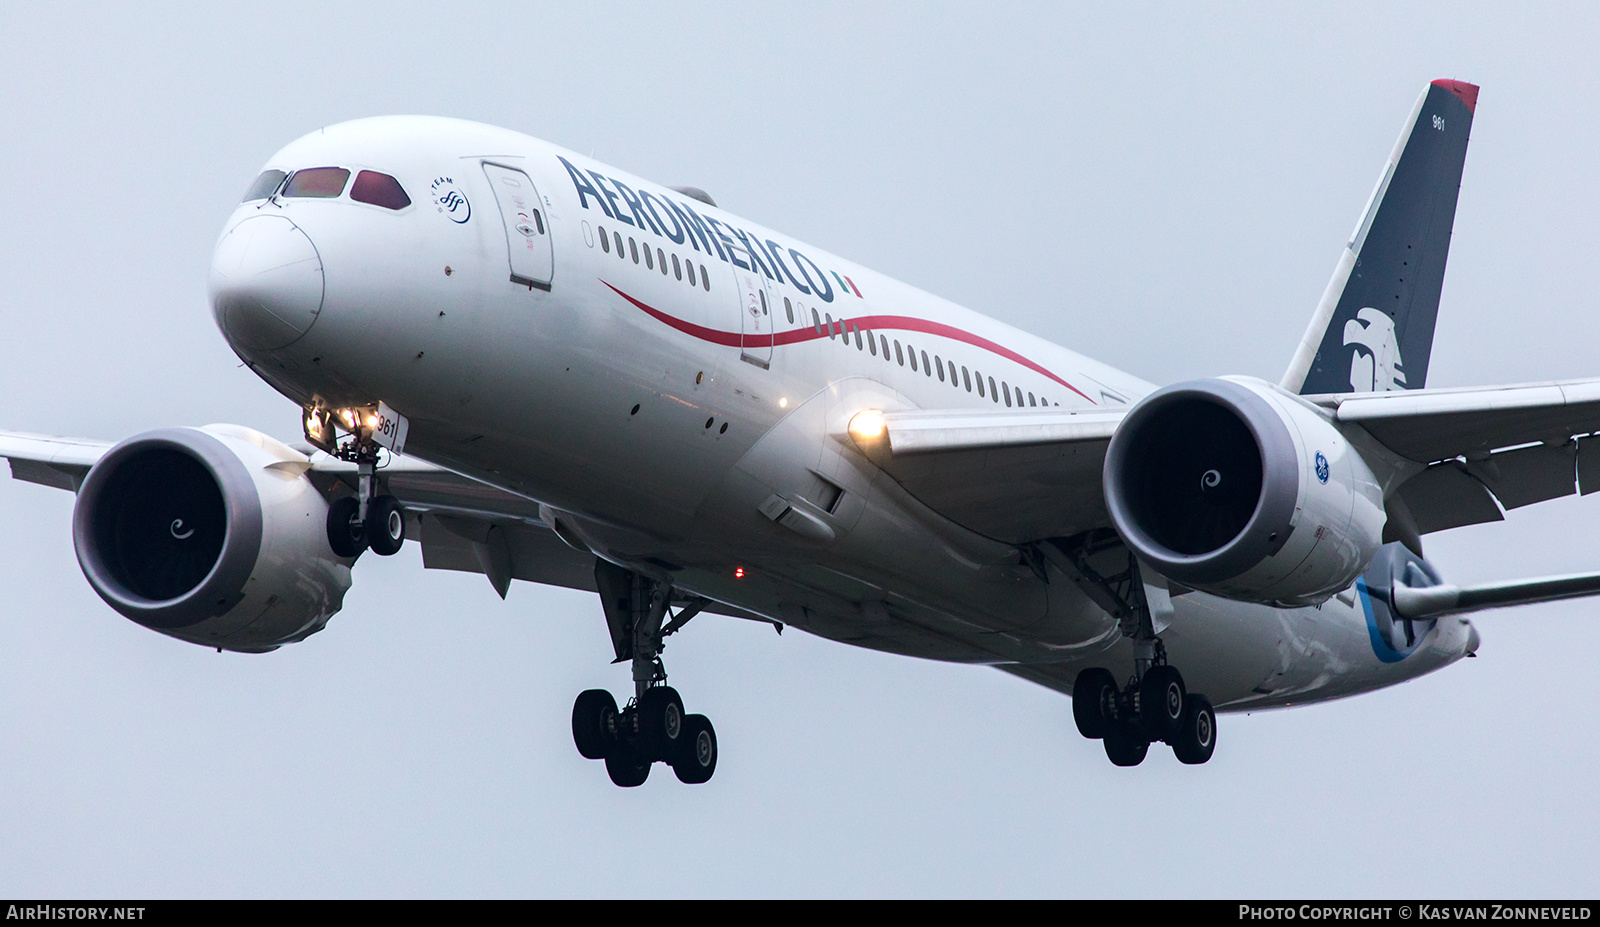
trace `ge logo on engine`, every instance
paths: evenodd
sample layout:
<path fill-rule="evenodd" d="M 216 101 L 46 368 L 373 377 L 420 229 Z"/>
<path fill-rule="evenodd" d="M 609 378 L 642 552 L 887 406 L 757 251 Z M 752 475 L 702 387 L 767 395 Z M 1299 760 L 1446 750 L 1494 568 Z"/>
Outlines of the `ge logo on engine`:
<path fill-rule="evenodd" d="M 1319 482 L 1323 483 L 1327 483 L 1330 475 L 1330 466 L 1328 461 L 1324 454 L 1320 451 L 1315 454 L 1314 468 Z"/>

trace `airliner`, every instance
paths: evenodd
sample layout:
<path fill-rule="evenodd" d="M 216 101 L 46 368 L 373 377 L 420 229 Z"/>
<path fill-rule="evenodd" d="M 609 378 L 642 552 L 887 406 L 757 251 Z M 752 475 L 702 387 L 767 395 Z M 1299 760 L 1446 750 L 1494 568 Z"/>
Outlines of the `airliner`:
<path fill-rule="evenodd" d="M 1139 765 L 1156 742 L 1190 765 L 1214 755 L 1218 713 L 1308 704 L 1388 687 L 1474 655 L 1480 643 L 1468 612 L 1600 593 L 1600 573 L 1463 586 L 1448 583 L 1422 553 L 1425 534 L 1498 519 L 1523 505 L 1600 489 L 1600 379 L 1449 390 L 1425 387 L 1442 282 L 1478 87 L 1437 79 L 1417 99 L 1280 381 L 1228 375 L 1159 387 L 723 210 L 704 189 L 661 185 L 517 132 L 443 117 L 385 116 L 330 126 L 292 142 L 267 160 L 220 233 L 208 276 L 212 317 L 241 361 L 296 405 L 303 440 L 290 445 L 238 424 L 163 428 L 113 442 L 0 432 L 14 478 L 75 492 L 72 533 L 83 575 L 111 609 L 150 629 L 207 648 L 261 654 L 316 634 L 341 607 L 359 560 L 419 543 L 425 568 L 481 573 L 503 598 L 514 579 L 596 592 L 594 622 L 632 678 L 621 698 L 598 686 L 575 696 L 573 743 L 620 787 L 640 786 L 658 761 L 688 784 L 711 780 L 720 754 L 714 726 L 666 682 L 665 643 L 697 620 L 750 620 L 891 653 L 992 667 L 1069 695 L 1076 727 L 1118 766 Z"/>

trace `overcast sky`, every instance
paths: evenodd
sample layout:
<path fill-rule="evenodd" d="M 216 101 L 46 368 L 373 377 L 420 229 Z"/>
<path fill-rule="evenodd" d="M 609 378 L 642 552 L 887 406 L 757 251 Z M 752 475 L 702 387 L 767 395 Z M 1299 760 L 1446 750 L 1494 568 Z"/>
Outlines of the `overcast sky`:
<path fill-rule="evenodd" d="M 1438 76 L 1481 83 L 1428 386 L 1457 386 L 1600 375 L 1600 209 L 1599 18 L 1591 7 L 1329 5 L 1155 5 L 1130 18 L 1108 4 L 611 4 L 194 7 L 0 6 L 0 428 L 118 439 L 155 426 L 231 421 L 295 439 L 296 409 L 241 367 L 209 319 L 204 276 L 219 227 L 269 154 L 316 127 L 371 114 L 426 113 L 478 119 L 546 138 L 648 178 L 707 188 L 725 208 L 1163 384 L 1209 374 L 1280 376 L 1417 93 Z M 1338 703 L 1221 719 L 1216 758 L 1192 769 L 1158 748 L 1141 768 L 1118 770 L 1073 728 L 1069 699 L 995 671 L 888 656 L 729 619 L 703 617 L 671 641 L 665 662 L 690 709 L 712 717 L 723 752 L 712 783 L 686 788 L 660 765 L 643 788 L 621 791 L 572 747 L 568 714 L 580 689 L 624 689 L 594 596 L 517 584 L 502 603 L 481 576 L 423 571 L 415 544 L 393 559 L 362 558 L 345 609 L 321 635 L 268 656 L 221 655 L 142 629 L 108 609 L 83 581 L 71 549 L 69 493 L 0 478 L 0 896 L 638 896 L 1073 895 L 1594 896 L 1600 889 L 1600 721 L 1595 712 L 1596 602 L 1545 605 L 1479 616 L 1480 657 L 1395 689 Z M 1427 539 L 1428 555 L 1457 583 L 1600 568 L 1600 499 L 1567 498 Z"/>

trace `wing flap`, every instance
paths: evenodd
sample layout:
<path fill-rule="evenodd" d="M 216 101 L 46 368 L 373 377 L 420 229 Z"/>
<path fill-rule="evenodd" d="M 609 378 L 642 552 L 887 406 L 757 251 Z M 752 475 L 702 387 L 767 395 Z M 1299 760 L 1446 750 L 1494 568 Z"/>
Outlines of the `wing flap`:
<path fill-rule="evenodd" d="M 1538 442 L 1564 443 L 1569 437 L 1600 432 L 1600 379 L 1481 388 L 1343 394 L 1309 397 L 1318 404 L 1335 409 L 1338 422 L 1358 424 L 1393 452 L 1413 461 L 1428 463 L 1452 458 L 1481 456 L 1497 449 Z"/>

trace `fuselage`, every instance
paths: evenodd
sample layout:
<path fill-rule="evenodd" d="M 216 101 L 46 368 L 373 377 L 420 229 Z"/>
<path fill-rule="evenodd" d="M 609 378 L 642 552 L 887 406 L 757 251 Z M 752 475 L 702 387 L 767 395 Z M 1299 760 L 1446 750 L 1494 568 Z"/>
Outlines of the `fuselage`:
<path fill-rule="evenodd" d="M 676 587 L 846 643 L 937 659 L 1000 665 L 1132 665 L 1115 622 L 1062 577 L 1041 576 L 1014 547 L 963 528 L 920 503 L 855 449 L 845 428 L 862 409 L 1092 409 L 1132 404 L 1153 385 L 680 193 L 521 134 L 463 121 L 390 116 L 334 126 L 291 143 L 265 164 L 267 173 L 333 168 L 321 182 L 247 198 L 224 229 L 212 281 L 219 324 L 240 357 L 295 403 L 339 408 L 384 402 L 409 420 L 405 452 L 539 502 L 552 520 L 604 558 L 670 580 Z M 1269 707 L 1336 697 L 1385 686 L 1453 662 L 1477 646 L 1470 624 L 1454 617 L 1404 628 L 1370 592 L 1398 570 L 1432 571 L 1390 546 L 1356 587 L 1316 608 L 1277 609 L 1192 593 L 1177 596 L 1163 639 L 1172 657 L 1219 708 Z M 799 514 L 776 521 L 774 498 Z"/>

